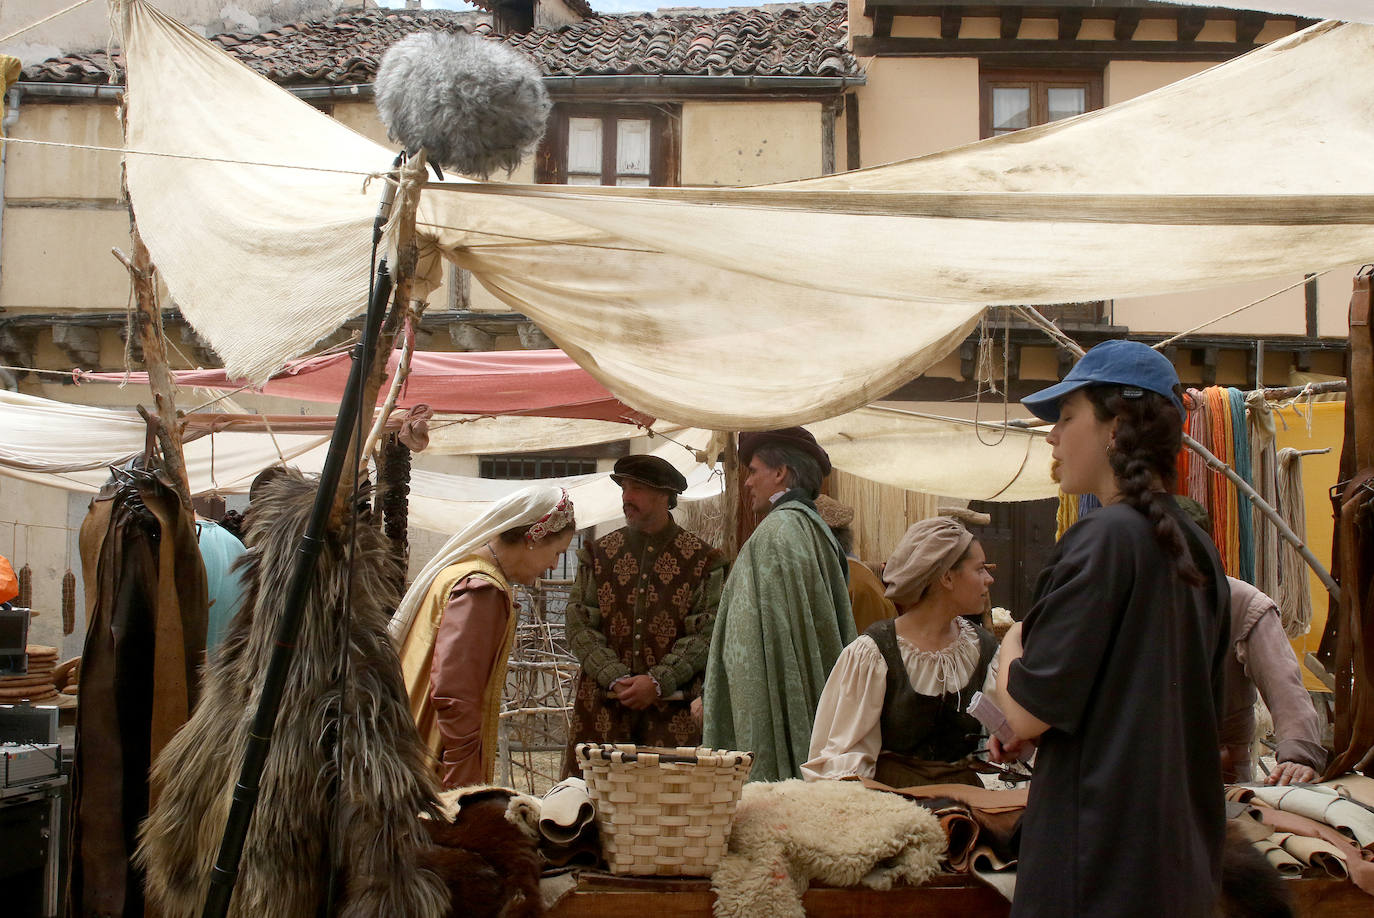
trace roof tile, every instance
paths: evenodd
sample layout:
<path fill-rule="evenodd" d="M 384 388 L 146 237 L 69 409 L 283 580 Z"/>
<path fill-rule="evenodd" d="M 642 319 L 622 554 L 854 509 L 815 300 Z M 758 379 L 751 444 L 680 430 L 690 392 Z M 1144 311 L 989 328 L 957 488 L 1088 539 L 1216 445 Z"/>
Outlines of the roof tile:
<path fill-rule="evenodd" d="M 464 31 L 504 42 L 532 57 L 546 76 L 623 75 L 720 75 L 853 76 L 862 72 L 848 45 L 848 22 L 845 2 L 594 16 L 574 24 L 505 37 L 494 32 L 485 14 L 429 10 L 364 10 L 283 26 L 262 34 L 224 33 L 210 39 L 254 70 L 283 85 L 370 83 L 382 54 L 393 42 L 413 32 L 429 30 Z M 62 56 L 23 69 L 24 81 L 59 83 L 104 83 L 110 80 L 111 61 L 102 51 Z M 122 57 L 115 55 L 116 82 L 123 82 Z M 584 0 L 570 0 L 574 8 Z"/>

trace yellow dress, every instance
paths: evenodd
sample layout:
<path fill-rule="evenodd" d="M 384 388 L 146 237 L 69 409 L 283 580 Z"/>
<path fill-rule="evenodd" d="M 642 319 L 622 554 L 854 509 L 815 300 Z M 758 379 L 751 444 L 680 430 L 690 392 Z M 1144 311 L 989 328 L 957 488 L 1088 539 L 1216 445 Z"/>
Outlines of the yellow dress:
<path fill-rule="evenodd" d="M 473 576 L 489 580 L 502 590 L 507 602 L 506 629 L 490 667 L 490 673 L 482 699 L 482 767 L 487 783 L 494 779 L 499 714 L 506 680 L 507 662 L 514 639 L 517 617 L 511 585 L 495 565 L 476 556 L 468 556 L 441 570 L 429 588 L 416 614 L 415 622 L 398 650 L 411 712 L 425 746 L 435 758 L 436 769 L 442 757 L 442 740 L 430 694 L 430 681 L 435 639 L 449 595 L 457 582 Z"/>

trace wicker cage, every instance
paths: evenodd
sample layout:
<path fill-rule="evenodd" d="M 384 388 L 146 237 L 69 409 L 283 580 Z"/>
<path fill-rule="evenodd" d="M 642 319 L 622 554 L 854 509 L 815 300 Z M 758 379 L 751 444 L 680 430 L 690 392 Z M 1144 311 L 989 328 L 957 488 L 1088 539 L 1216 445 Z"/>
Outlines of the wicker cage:
<path fill-rule="evenodd" d="M 634 875 L 709 876 L 725 854 L 736 805 L 753 761 L 753 753 L 682 747 L 676 749 L 583 743 L 576 746 L 576 755 L 595 808 L 605 857 L 612 873 Z"/>

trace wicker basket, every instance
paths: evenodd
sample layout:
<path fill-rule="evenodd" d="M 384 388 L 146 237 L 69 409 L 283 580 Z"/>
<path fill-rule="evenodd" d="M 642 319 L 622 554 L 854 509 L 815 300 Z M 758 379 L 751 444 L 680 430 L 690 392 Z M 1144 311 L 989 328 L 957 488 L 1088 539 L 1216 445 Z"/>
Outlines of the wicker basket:
<path fill-rule="evenodd" d="M 742 787 L 752 765 L 753 754 L 687 747 L 673 749 L 585 743 L 577 745 L 576 756 L 595 807 L 604 852 L 611 873 L 635 875 L 709 876 L 726 852 L 732 821 Z"/>

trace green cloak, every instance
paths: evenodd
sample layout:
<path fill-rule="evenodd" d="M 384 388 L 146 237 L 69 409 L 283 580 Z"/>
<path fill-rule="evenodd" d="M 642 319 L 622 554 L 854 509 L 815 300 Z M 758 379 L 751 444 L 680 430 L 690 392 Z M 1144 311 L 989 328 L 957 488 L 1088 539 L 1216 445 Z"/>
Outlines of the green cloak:
<path fill-rule="evenodd" d="M 819 698 L 840 651 L 857 637 L 847 587 L 847 564 L 829 528 L 807 501 L 785 498 L 772 509 L 743 546 L 726 580 L 712 637 L 704 694 L 704 745 L 719 749 L 751 751 L 755 754 L 750 781 L 772 781 L 801 777 L 800 767 L 808 758 L 812 726 Z"/>

